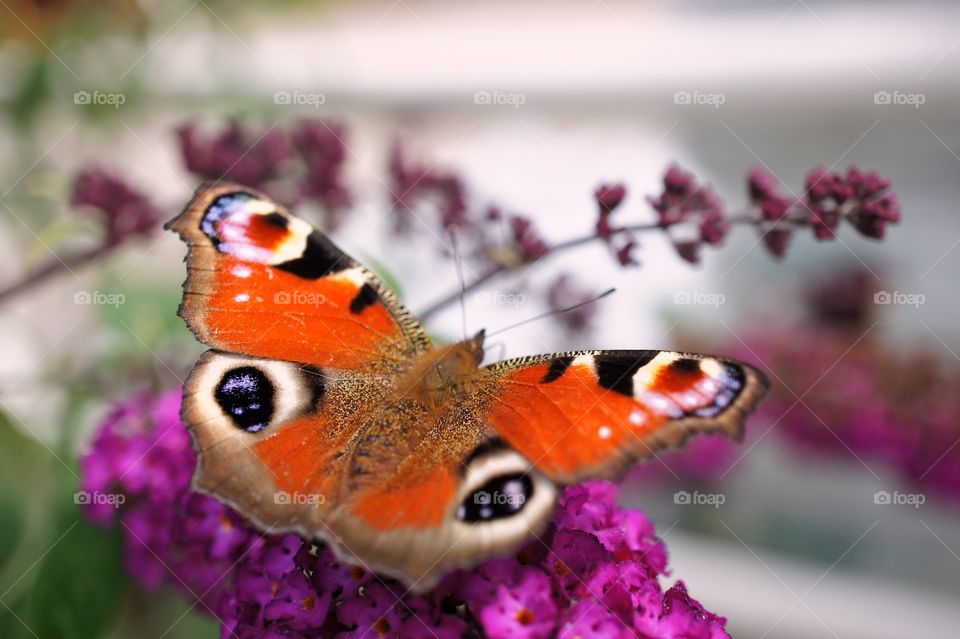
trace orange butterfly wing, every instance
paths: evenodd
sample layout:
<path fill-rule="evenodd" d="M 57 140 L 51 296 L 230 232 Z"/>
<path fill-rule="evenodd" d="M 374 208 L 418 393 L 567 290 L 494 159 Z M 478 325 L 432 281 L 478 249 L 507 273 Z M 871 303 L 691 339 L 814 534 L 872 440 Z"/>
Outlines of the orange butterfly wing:
<path fill-rule="evenodd" d="M 334 245 L 327 237 L 255 191 L 227 184 L 201 186 L 182 214 L 168 224 L 188 243 L 188 272 L 180 314 L 200 341 L 220 350 L 266 358 L 307 363 L 350 370 L 361 370 L 410 357 L 429 348 L 429 339 L 416 321 L 374 275 Z"/>
<path fill-rule="evenodd" d="M 596 351 L 532 357 L 502 362 L 484 369 L 497 380 L 485 412 L 489 423 L 510 446 L 526 457 L 539 470 L 558 483 L 572 483 L 591 477 L 616 477 L 636 459 L 653 456 L 659 448 L 682 445 L 689 435 L 699 432 L 722 432 L 733 438 L 741 438 L 743 420 L 764 394 L 768 383 L 760 372 L 748 365 L 701 355 L 663 351 Z"/>

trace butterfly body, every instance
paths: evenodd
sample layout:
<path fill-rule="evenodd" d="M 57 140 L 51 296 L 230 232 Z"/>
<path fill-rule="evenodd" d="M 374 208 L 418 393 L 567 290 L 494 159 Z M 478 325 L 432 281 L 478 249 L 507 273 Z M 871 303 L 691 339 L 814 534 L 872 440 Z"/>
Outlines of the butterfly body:
<path fill-rule="evenodd" d="M 615 478 L 638 459 L 654 457 L 663 446 L 679 446 L 692 434 L 711 430 L 739 438 L 743 420 L 766 388 L 762 375 L 747 365 L 699 355 L 664 351 L 586 351 L 525 357 L 484 366 L 483 332 L 456 344 L 435 347 L 416 321 L 372 274 L 304 222 L 253 191 L 231 185 L 202 186 L 184 212 L 169 225 L 188 243 L 188 272 L 180 314 L 200 340 L 212 348 L 198 362 L 185 385 L 183 415 L 200 457 L 193 485 L 225 501 L 267 531 L 289 530 L 329 542 L 342 559 L 402 579 L 418 591 L 429 587 L 447 571 L 513 549 L 546 526 L 561 486 L 592 477 Z"/>

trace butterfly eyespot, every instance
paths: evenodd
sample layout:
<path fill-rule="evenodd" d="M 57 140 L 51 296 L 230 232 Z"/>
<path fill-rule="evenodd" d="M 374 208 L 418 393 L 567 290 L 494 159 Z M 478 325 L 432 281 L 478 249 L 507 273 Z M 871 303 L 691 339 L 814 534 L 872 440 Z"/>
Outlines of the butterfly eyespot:
<path fill-rule="evenodd" d="M 462 501 L 457 511 L 457 519 L 469 523 L 491 521 L 513 516 L 522 511 L 528 500 L 533 496 L 534 486 L 529 474 L 517 473 L 492 478 L 470 494 Z"/>
<path fill-rule="evenodd" d="M 229 370 L 224 373 L 214 392 L 215 400 L 221 409 L 237 427 L 252 433 L 260 431 L 269 424 L 274 412 L 275 387 L 264 372 L 254 366 L 244 366 Z"/>

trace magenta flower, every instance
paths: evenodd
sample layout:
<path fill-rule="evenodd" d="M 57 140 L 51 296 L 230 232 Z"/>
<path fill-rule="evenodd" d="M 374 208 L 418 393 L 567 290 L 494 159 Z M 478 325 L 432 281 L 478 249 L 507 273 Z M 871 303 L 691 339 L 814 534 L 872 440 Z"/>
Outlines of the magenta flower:
<path fill-rule="evenodd" d="M 347 149 L 344 140 L 347 134 L 344 126 L 315 120 L 307 120 L 300 123 L 291 134 L 292 143 L 304 164 L 304 174 L 299 183 L 300 197 L 316 200 L 322 205 L 327 214 L 327 228 L 335 227 L 343 212 L 352 205 L 352 197 L 343 180 L 343 171 L 347 155 Z"/>
<path fill-rule="evenodd" d="M 683 348 L 720 350 L 777 371 L 777 382 L 760 408 L 762 419 L 775 426 L 772 434 L 781 437 L 803 456 L 814 458 L 827 455 L 859 464 L 858 459 L 872 466 L 883 464 L 913 486 L 950 503 L 958 503 L 960 491 L 960 395 L 955 391 L 960 383 L 960 367 L 931 348 L 904 349 L 891 344 L 880 326 L 870 327 L 893 293 L 879 291 L 876 278 L 869 272 L 854 270 L 832 273 L 807 289 L 805 299 L 809 316 L 789 324 L 766 322 L 737 330 L 744 342 L 706 344 L 696 340 L 684 341 Z M 736 453 L 723 442 L 700 437 L 683 456 L 662 458 L 678 476 L 712 480 L 729 467 Z M 674 479 L 657 463 L 635 469 L 630 475 L 640 478 Z M 714 462 L 713 472 L 698 477 L 688 463 L 707 457 Z M 801 393 L 805 399 L 801 405 L 795 400 Z"/>
<path fill-rule="evenodd" d="M 900 222 L 900 211 L 894 194 L 889 191 L 890 181 L 873 172 L 863 173 L 852 166 L 845 176 L 819 168 L 812 170 L 807 176 L 804 194 L 799 199 L 787 197 L 779 193 L 777 181 L 773 174 L 754 166 L 748 174 L 748 190 L 751 204 L 759 218 L 757 227 L 768 250 L 777 258 L 783 257 L 795 229 L 809 225 L 817 241 L 834 238 L 841 221 L 846 218 L 862 235 L 876 239 L 883 239 L 887 224 Z"/>
<path fill-rule="evenodd" d="M 81 172 L 75 179 L 72 190 L 71 201 L 72 206 L 94 210 L 102 221 L 106 232 L 105 245 L 111 247 L 115 246 L 132 236 L 145 235 L 159 228 L 159 223 L 166 215 L 143 195 L 109 172 L 101 169 L 89 169 Z"/>
<path fill-rule="evenodd" d="M 549 252 L 549 247 L 545 240 L 538 233 L 530 219 L 522 216 L 513 216 L 509 220 L 516 255 L 523 263 L 535 261 Z"/>
<path fill-rule="evenodd" d="M 668 232 L 679 255 L 693 264 L 700 261 L 700 251 L 703 244 L 721 245 L 731 227 L 723 204 L 709 187 L 699 185 L 692 175 L 673 165 L 668 170 L 663 179 L 663 190 L 660 195 L 648 197 L 648 201 L 657 214 L 659 225 Z"/>
<path fill-rule="evenodd" d="M 396 216 L 397 229 L 408 230 L 411 223 L 411 217 L 416 215 L 417 209 L 424 203 L 433 203 L 439 215 L 441 228 L 446 229 L 452 226 L 465 227 L 470 225 L 467 215 L 466 190 L 463 182 L 459 176 L 454 173 L 445 173 L 434 167 L 418 164 L 410 159 L 400 144 L 395 144 L 391 150 L 388 167 L 390 180 L 388 187 L 391 207 Z"/>
<path fill-rule="evenodd" d="M 178 129 L 181 156 L 187 171 L 203 179 L 218 181 L 232 181 L 254 188 L 263 188 L 281 175 L 286 161 L 291 157 L 291 145 L 283 131 L 273 126 L 264 131 L 251 131 L 241 125 L 239 121 L 232 121 L 221 131 L 212 135 L 201 133 L 196 124 L 188 123 Z"/>
<path fill-rule="evenodd" d="M 752 167 L 748 174 L 748 188 L 750 203 L 759 210 L 762 223 L 758 226 L 758 230 L 765 245 L 772 255 L 779 259 L 784 257 L 792 236 L 792 227 L 787 220 L 792 204 L 790 199 L 780 194 L 777 180 L 773 175 L 758 167 Z"/>
<path fill-rule="evenodd" d="M 598 218 L 595 226 L 597 236 L 603 240 L 613 252 L 620 266 L 634 266 L 639 264 L 633 254 L 633 250 L 637 247 L 637 243 L 629 229 L 622 226 L 614 226 L 610 218 L 626 197 L 626 186 L 619 184 L 602 184 L 593 193 L 598 206 Z"/>
<path fill-rule="evenodd" d="M 494 559 L 472 570 L 450 573 L 433 592 L 423 595 L 410 594 L 402 584 L 337 561 L 325 546 L 317 546 L 293 534 L 265 535 L 248 527 L 240 516 L 211 498 L 188 490 L 195 459 L 186 430 L 177 417 L 180 390 L 155 397 L 140 393 L 108 417 L 82 463 L 84 490 L 121 491 L 127 498 L 121 509 L 107 511 L 96 505 L 88 506 L 88 514 L 99 523 L 119 522 L 124 538 L 127 571 L 147 589 L 169 583 L 202 604 L 202 610 L 220 619 L 223 637 L 319 637 L 487 638 L 622 637 L 713 639 L 727 637 L 724 619 L 708 612 L 688 596 L 681 582 L 664 593 L 658 579 L 667 572 L 666 551 L 649 520 L 640 512 L 617 507 L 615 485 L 595 481 L 567 489 L 547 530 L 513 555 Z"/>
<path fill-rule="evenodd" d="M 578 285 L 573 276 L 567 273 L 562 273 L 553 282 L 547 290 L 547 303 L 551 311 L 557 312 L 556 319 L 566 329 L 572 333 L 583 333 L 589 331 L 592 326 L 592 322 L 597 310 L 597 305 L 592 303 L 577 306 L 589 300 L 595 296 L 592 292 Z M 578 307 L 571 310 L 567 310 L 574 306 Z"/>

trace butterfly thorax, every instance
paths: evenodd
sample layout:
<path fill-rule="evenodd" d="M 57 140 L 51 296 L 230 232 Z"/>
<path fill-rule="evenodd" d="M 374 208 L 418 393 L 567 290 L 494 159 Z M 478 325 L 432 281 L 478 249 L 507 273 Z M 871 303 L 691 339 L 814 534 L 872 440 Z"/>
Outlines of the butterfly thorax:
<path fill-rule="evenodd" d="M 416 450 L 422 448 L 448 452 L 453 441 L 455 446 L 472 447 L 480 431 L 480 422 L 472 418 L 476 412 L 469 409 L 471 398 L 477 395 L 479 365 L 483 358 L 482 337 L 481 333 L 475 338 L 451 345 L 432 349 L 419 356 L 399 378 L 391 393 L 376 405 L 356 431 L 355 446 L 344 462 L 343 470 L 344 488 L 349 492 L 360 490 L 366 485 L 382 482 L 383 478 L 406 474 L 402 467 L 416 457 Z"/>
<path fill-rule="evenodd" d="M 418 401 L 433 411 L 441 411 L 448 406 L 458 391 L 474 377 L 483 358 L 483 330 L 474 337 L 452 345 L 435 348 L 422 354 L 399 380 L 396 386 L 397 397 Z"/>

